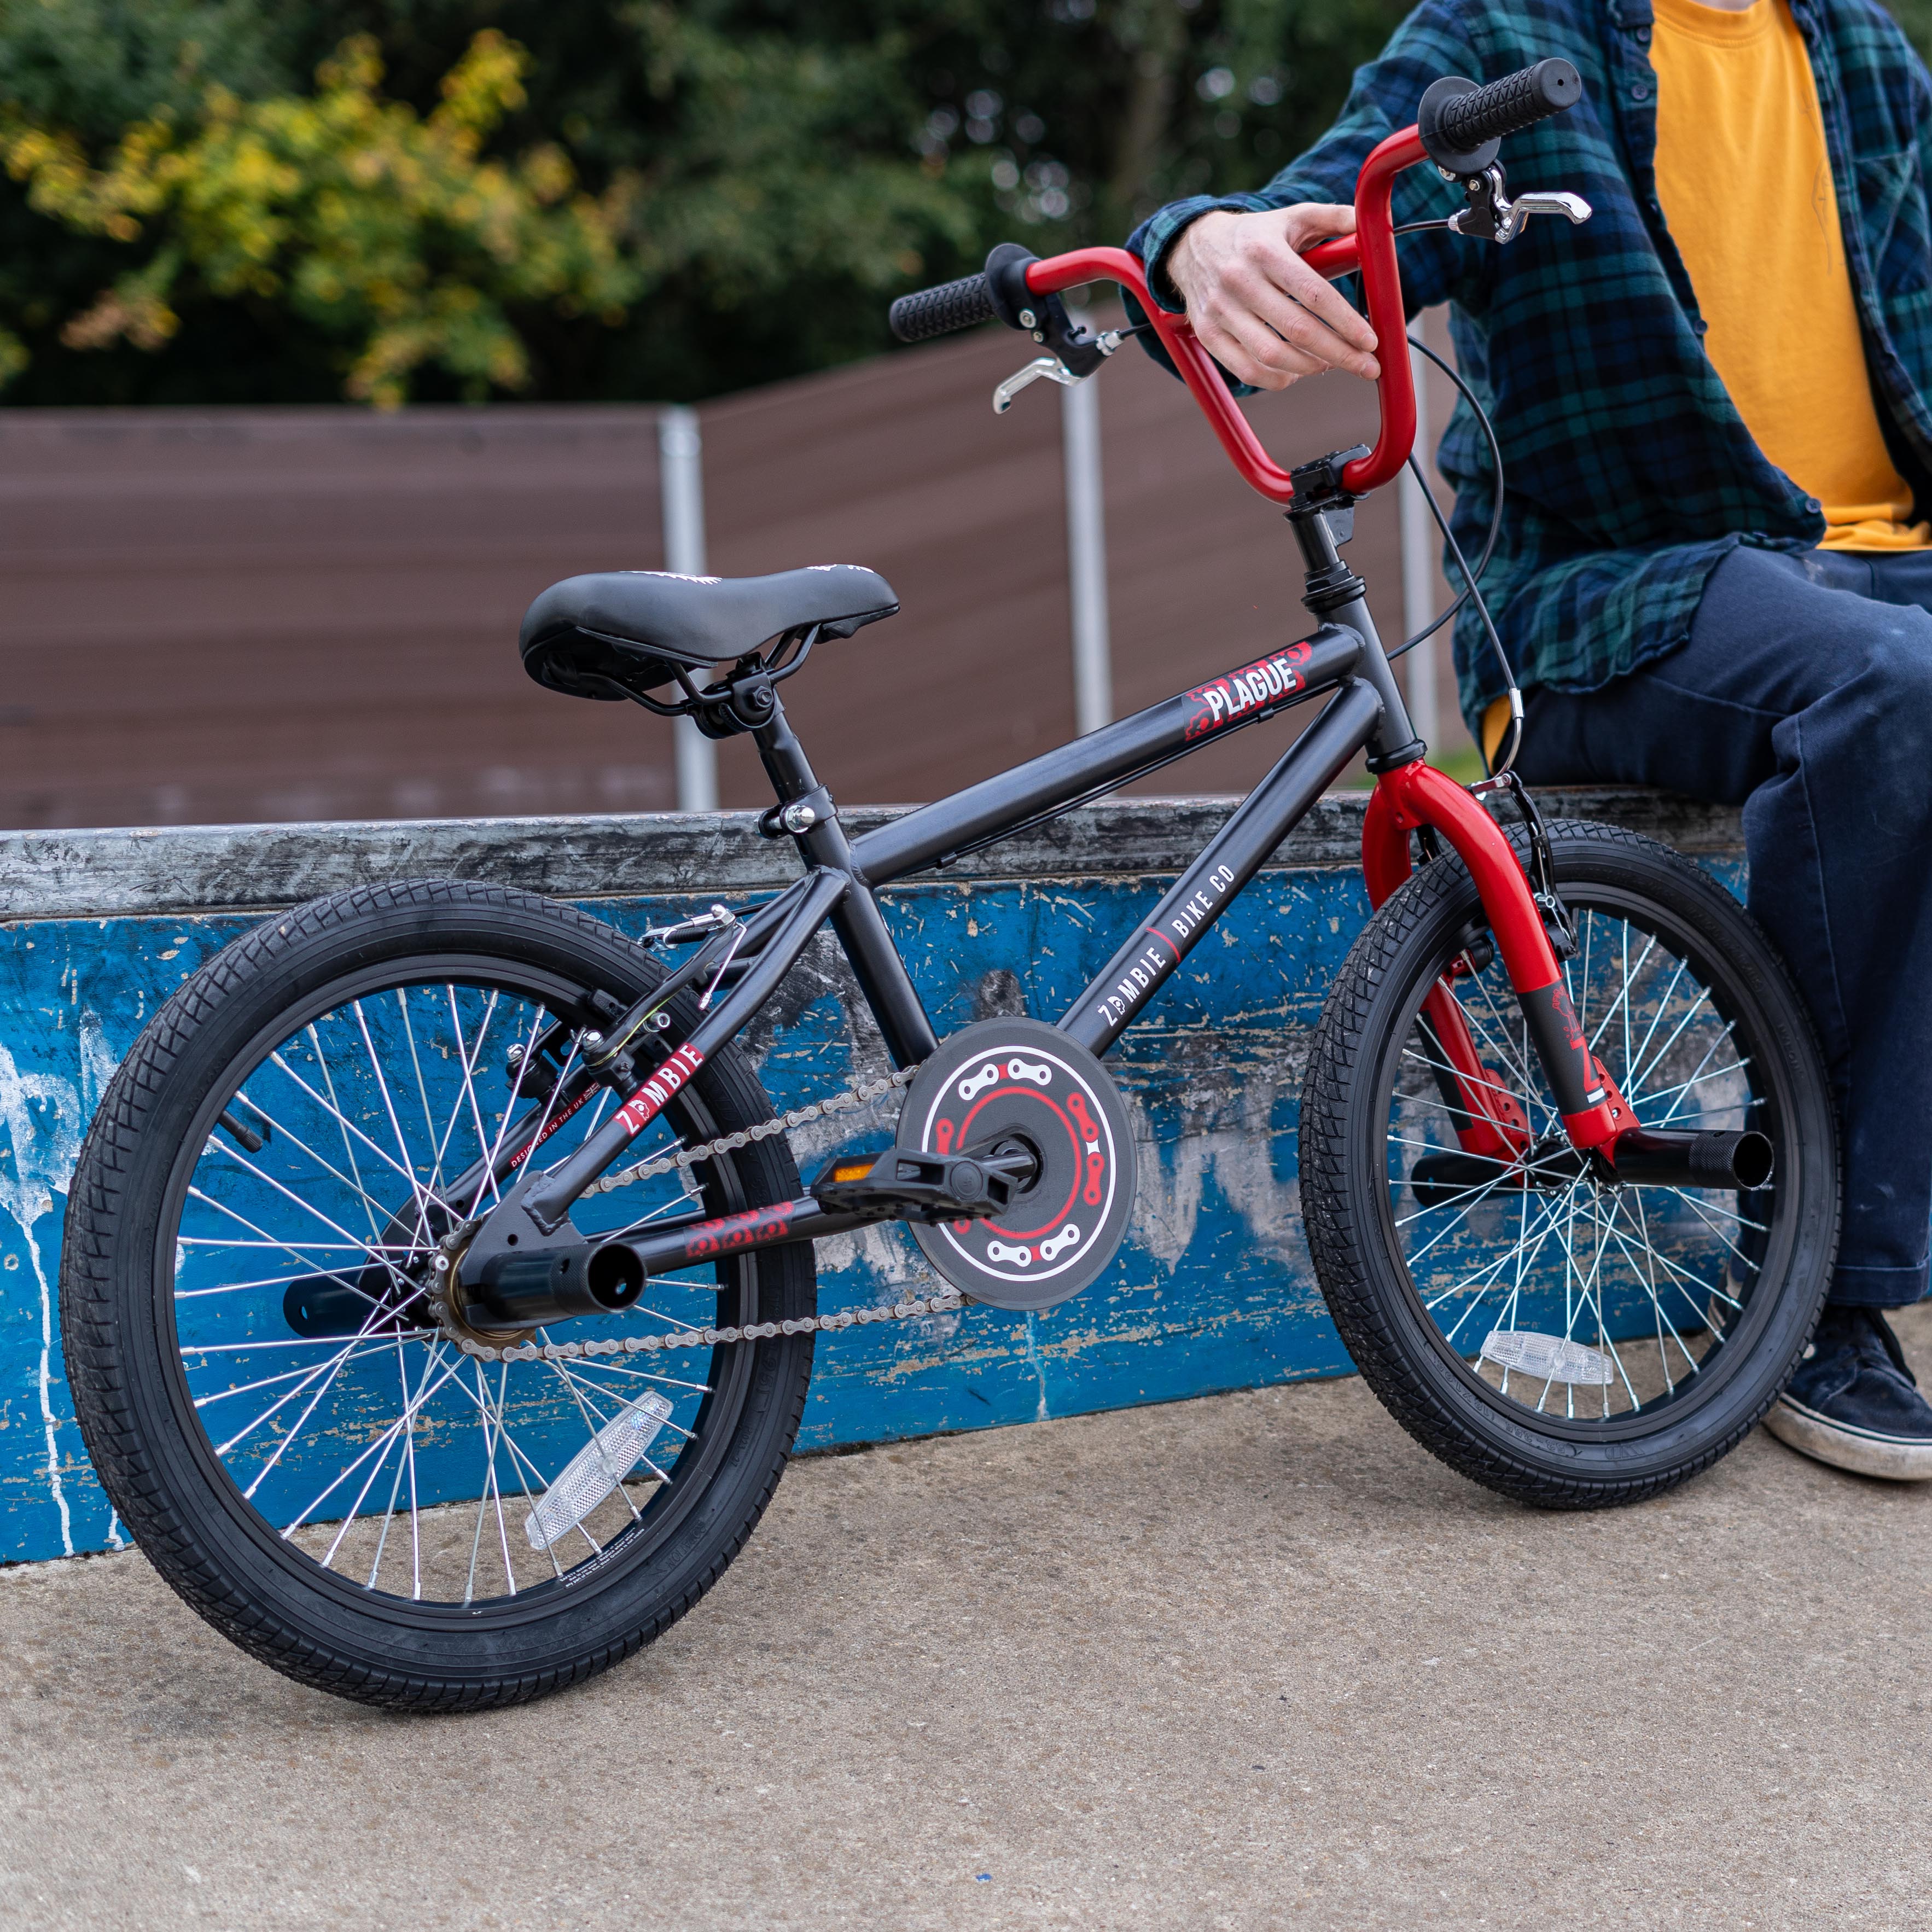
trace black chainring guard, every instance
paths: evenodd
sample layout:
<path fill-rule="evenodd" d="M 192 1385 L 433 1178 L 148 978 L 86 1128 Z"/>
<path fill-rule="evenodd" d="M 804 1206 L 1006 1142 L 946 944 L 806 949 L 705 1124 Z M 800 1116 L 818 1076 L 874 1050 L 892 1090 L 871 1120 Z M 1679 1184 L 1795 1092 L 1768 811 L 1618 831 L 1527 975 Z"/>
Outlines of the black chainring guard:
<path fill-rule="evenodd" d="M 1047 1309 L 1083 1291 L 1110 1264 L 1124 1238 L 1136 1196 L 1137 1157 L 1128 1112 L 1115 1084 L 1099 1060 L 1053 1027 L 1028 1018 L 976 1022 L 946 1039 L 914 1080 L 899 1118 L 896 1144 L 903 1150 L 944 1155 L 1019 1140 L 1036 1156 L 1034 1182 L 997 1217 L 911 1227 L 921 1250 L 944 1279 L 973 1300 L 1020 1312 Z"/>

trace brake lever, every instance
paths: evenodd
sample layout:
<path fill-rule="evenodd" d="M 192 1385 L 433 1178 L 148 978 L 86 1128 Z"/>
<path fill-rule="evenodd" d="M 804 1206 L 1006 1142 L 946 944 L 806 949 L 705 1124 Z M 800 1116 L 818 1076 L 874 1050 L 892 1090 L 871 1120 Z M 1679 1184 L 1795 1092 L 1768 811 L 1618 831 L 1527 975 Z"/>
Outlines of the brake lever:
<path fill-rule="evenodd" d="M 998 386 L 994 393 L 993 406 L 995 414 L 1004 414 L 1022 391 L 1042 378 L 1069 388 L 1088 379 L 1086 374 L 1074 373 L 1055 356 L 1042 355 Z M 1148 324 L 1132 328 L 1106 331 L 1090 338 L 1081 332 L 1082 346 L 1098 350 L 1101 358 L 1111 357 L 1130 337 L 1144 332 Z"/>
<path fill-rule="evenodd" d="M 1511 200 L 1506 192 L 1504 170 L 1499 164 L 1492 164 L 1478 176 L 1466 178 L 1466 206 L 1448 218 L 1447 226 L 1458 235 L 1506 244 L 1521 233 L 1531 214 L 1562 214 L 1575 225 L 1590 219 L 1593 211 L 1582 197 L 1566 191 L 1529 191 Z"/>
<path fill-rule="evenodd" d="M 1521 232 L 1531 214 L 1560 214 L 1576 226 L 1590 219 L 1594 210 L 1582 197 L 1567 191 L 1531 191 L 1517 196 L 1510 206 L 1498 241 L 1507 242 Z"/>
<path fill-rule="evenodd" d="M 995 414 L 1005 414 L 1021 392 L 1036 381 L 1043 378 L 1064 386 L 1072 387 L 1083 380 L 1067 370 L 1055 356 L 1045 356 L 1036 358 L 997 386 L 993 395 L 993 408 Z"/>

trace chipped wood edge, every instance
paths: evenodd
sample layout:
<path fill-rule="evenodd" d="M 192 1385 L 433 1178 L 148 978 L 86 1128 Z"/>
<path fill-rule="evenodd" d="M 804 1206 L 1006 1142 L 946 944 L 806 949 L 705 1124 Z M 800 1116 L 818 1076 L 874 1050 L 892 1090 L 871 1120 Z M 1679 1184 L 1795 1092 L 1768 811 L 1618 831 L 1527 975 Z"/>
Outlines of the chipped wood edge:
<path fill-rule="evenodd" d="M 422 876 L 467 877 L 577 901 L 775 890 L 798 875 L 794 852 L 758 836 L 754 812 L 732 812 L 19 831 L 0 836 L 0 921 L 270 911 L 358 885 Z M 1183 871 L 1238 802 L 1234 797 L 1129 797 L 1090 805 L 901 886 L 938 883 L 1158 875 Z M 1742 856 L 1740 813 L 1636 788 L 1543 790 L 1538 796 L 1547 816 L 1594 818 L 1634 829 L 1700 857 Z M 1346 869 L 1358 864 L 1366 790 L 1326 796 L 1272 856 L 1270 869 Z M 842 820 L 854 836 L 902 815 L 910 806 L 848 808 Z"/>

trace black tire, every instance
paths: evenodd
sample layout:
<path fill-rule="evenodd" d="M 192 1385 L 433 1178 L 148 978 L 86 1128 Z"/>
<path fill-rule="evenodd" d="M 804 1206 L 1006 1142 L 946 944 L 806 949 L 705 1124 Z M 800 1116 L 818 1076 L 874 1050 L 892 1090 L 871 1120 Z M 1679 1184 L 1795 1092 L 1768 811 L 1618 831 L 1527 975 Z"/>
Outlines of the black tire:
<path fill-rule="evenodd" d="M 1312 1045 L 1299 1125 L 1303 1214 L 1316 1270 L 1333 1318 L 1364 1377 L 1402 1426 L 1454 1469 L 1510 1497 L 1540 1507 L 1588 1509 L 1640 1500 L 1679 1482 L 1723 1456 L 1765 1414 L 1809 1340 L 1830 1281 L 1839 1230 L 1838 1154 L 1834 1110 L 1815 1036 L 1801 1000 L 1765 934 L 1718 881 L 1670 849 L 1628 831 L 1583 822 L 1552 826 L 1556 879 L 1584 944 L 1564 969 L 1595 1051 L 1636 1100 L 1642 1124 L 1762 1130 L 1776 1148 L 1773 1180 L 1756 1195 L 1599 1186 L 1567 1155 L 1556 1112 L 1486 932 L 1473 881 L 1453 856 L 1428 863 L 1379 910 L 1354 944 L 1329 998 Z M 1468 1167 L 1421 1006 L 1449 972 L 1487 1075 L 1524 1106 L 1533 1140 L 1522 1165 Z"/>
<path fill-rule="evenodd" d="M 339 1192 L 369 1211 L 422 1170 L 433 1192 L 453 1195 L 460 1132 L 482 1145 L 513 1096 L 496 1019 L 523 1010 L 588 1025 L 593 992 L 628 1004 L 662 976 L 640 948 L 572 908 L 484 885 L 416 880 L 341 893 L 268 920 L 210 960 L 158 1012 L 110 1084 L 84 1145 L 70 1198 L 60 1288 L 65 1360 L 86 1443 L 110 1498 L 148 1557 L 188 1604 L 246 1651 L 301 1682 L 378 1706 L 437 1711 L 520 1702 L 584 1678 L 622 1658 L 674 1623 L 716 1582 L 760 1517 L 784 1468 L 802 1411 L 813 1354 L 810 1334 L 584 1363 L 518 1362 L 552 1382 L 512 1384 L 509 1363 L 487 1372 L 423 1310 L 392 1219 L 358 1260 L 290 1261 L 345 1245 L 313 1232 Z M 816 1276 L 808 1245 L 721 1261 L 702 1278 L 646 1285 L 683 1312 L 644 1317 L 680 1326 L 787 1320 L 814 1312 Z M 544 1542 L 533 1508 L 573 1436 L 586 1444 L 661 1384 L 669 1420 L 600 1502 Z M 772 1111 L 748 1061 L 733 1048 L 715 1054 L 631 1157 L 768 1120 Z M 777 1136 L 694 1168 L 706 1211 L 728 1212 L 796 1196 L 797 1172 Z M 296 1323 L 298 1289 L 376 1280 L 397 1304 L 312 1341 Z M 375 1453 L 369 1419 L 387 1400 L 396 1415 L 360 1496 L 342 1474 L 302 1516 L 272 1499 L 301 1493 L 367 1438 L 352 1474 Z M 392 1159 L 366 1094 L 388 1094 L 384 1054 L 406 1034 L 409 1058 L 393 1063 L 406 1115 L 421 1090 L 423 1141 L 398 1126 Z M 676 1178 L 580 1202 L 620 1222 L 681 1204 Z M 263 1421 L 240 1422 L 277 1383 L 296 1388 Z M 343 1049 L 352 1012 L 368 1046 L 367 1070 Z M 454 1590 L 472 1492 L 476 1520 L 461 1597 Z M 340 1346 L 341 1361 L 325 1375 L 302 1352 Z M 671 1007 L 677 1039 L 697 1018 L 688 999 Z M 533 1506 L 512 1549 L 518 1483 Z M 272 1238 L 188 1232 L 242 1223 Z M 225 1111 L 265 1144 L 218 1128 Z M 561 1340 L 617 1332 L 579 1323 Z M 481 1492 L 464 1490 L 488 1450 Z M 325 1145 L 310 1116 L 340 1132 Z M 434 1031 L 446 992 L 450 1031 Z M 675 1363 L 679 1380 L 644 1370 Z"/>

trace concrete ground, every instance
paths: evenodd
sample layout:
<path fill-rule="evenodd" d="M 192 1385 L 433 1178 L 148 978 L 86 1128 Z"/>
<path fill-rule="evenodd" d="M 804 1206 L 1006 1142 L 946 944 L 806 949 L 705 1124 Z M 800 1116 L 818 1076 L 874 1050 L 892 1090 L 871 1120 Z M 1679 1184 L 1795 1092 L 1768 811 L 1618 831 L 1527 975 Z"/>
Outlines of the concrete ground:
<path fill-rule="evenodd" d="M 1835 1474 L 1756 1435 L 1713 1473 L 1660 1502 L 1606 1516 L 1532 1515 L 1466 1484 L 1425 1455 L 1353 1381 L 1255 1392 L 799 1463 L 748 1549 L 708 1601 L 646 1655 L 568 1694 L 499 1715 L 426 1720 L 385 1717 L 298 1688 L 228 1648 L 163 1588 L 136 1554 L 0 1574 L 0 1922 L 36 1926 L 772 1927 L 1586 1925 L 1906 1928 L 1932 1910 L 1928 1793 L 1932 1493 Z M 1932 1366 L 1931 1309 L 1910 1324 L 1916 1354 Z"/>

